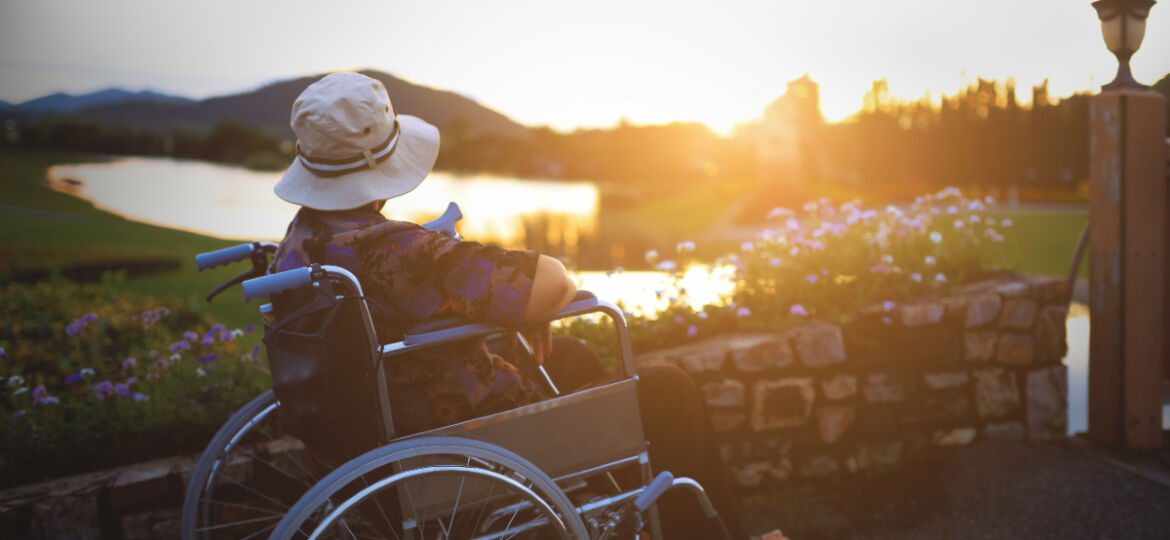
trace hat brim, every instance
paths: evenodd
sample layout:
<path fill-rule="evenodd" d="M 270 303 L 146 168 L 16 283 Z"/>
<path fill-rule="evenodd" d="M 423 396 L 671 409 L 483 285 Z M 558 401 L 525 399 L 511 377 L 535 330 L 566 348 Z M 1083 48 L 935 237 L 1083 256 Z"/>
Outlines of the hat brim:
<path fill-rule="evenodd" d="M 285 201 L 314 209 L 327 211 L 353 209 L 375 201 L 390 199 L 403 195 L 415 189 L 426 177 L 433 167 L 439 151 L 439 133 L 436 127 L 417 117 L 399 114 L 397 118 L 400 131 L 399 139 L 391 156 L 373 169 L 366 169 L 333 177 L 320 177 L 304 166 L 300 159 L 295 159 L 274 188 L 276 195 Z"/>

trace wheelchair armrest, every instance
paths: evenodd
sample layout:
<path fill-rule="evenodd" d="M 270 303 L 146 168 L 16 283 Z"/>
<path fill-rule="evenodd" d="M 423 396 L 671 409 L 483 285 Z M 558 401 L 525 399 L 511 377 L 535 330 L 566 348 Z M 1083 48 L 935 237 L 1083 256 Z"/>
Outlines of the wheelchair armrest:
<path fill-rule="evenodd" d="M 402 341 L 403 345 L 409 346 L 453 340 L 463 336 L 479 335 L 507 331 L 504 328 L 484 323 L 473 322 L 465 319 L 455 317 L 430 321 L 417 325 L 407 330 Z M 597 302 L 597 298 L 592 292 L 579 290 L 573 300 L 558 314 L 552 317 L 549 322 L 573 315 L 582 310 L 595 306 Z"/>

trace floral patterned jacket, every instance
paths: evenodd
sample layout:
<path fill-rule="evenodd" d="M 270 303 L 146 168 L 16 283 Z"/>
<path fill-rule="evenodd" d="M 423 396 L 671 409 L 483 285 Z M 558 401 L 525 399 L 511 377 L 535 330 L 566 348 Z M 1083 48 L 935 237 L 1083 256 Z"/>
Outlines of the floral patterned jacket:
<path fill-rule="evenodd" d="M 538 256 L 537 252 L 509 250 L 473 242 L 462 242 L 407 222 L 392 221 L 369 208 L 327 213 L 302 207 L 291 223 L 274 257 L 274 270 L 283 271 L 317 263 L 345 267 L 359 279 L 370 306 L 379 340 L 384 343 L 400 340 L 405 330 L 433 317 L 456 316 L 518 329 L 527 304 Z M 387 367 L 394 424 L 399 434 L 413 433 L 528 404 L 543 397 L 513 364 L 490 352 L 481 340 L 433 348 L 388 360 Z"/>

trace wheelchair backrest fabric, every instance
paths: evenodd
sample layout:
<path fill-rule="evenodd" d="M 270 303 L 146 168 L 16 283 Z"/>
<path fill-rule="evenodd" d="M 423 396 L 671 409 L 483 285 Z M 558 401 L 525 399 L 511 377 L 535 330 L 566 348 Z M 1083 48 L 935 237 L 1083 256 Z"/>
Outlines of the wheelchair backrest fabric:
<path fill-rule="evenodd" d="M 275 396 L 280 402 L 280 418 L 283 429 L 304 442 L 309 449 L 330 461 L 341 463 L 377 446 L 384 439 L 378 404 L 375 370 L 375 352 L 371 350 L 359 298 L 351 296 L 338 299 L 333 296 L 332 285 L 327 282 L 318 287 L 305 287 L 271 296 L 275 322 L 266 325 L 265 341 Z M 296 312 L 313 301 L 318 301 L 327 300 L 321 307 L 301 315 Z"/>

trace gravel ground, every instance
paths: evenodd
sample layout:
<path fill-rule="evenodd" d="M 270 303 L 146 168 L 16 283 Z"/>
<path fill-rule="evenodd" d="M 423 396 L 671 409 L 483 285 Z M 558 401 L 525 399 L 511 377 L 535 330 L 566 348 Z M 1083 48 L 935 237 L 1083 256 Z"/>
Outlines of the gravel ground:
<path fill-rule="evenodd" d="M 989 441 L 922 459 L 911 466 L 883 474 L 858 475 L 774 488 L 745 496 L 740 500 L 747 530 L 755 535 L 778 528 L 793 540 L 840 538 L 873 539 L 990 539 L 1013 538 L 1040 539 L 1170 539 L 1170 487 L 1139 476 L 1091 456 L 1071 442 L 1039 444 Z"/>

